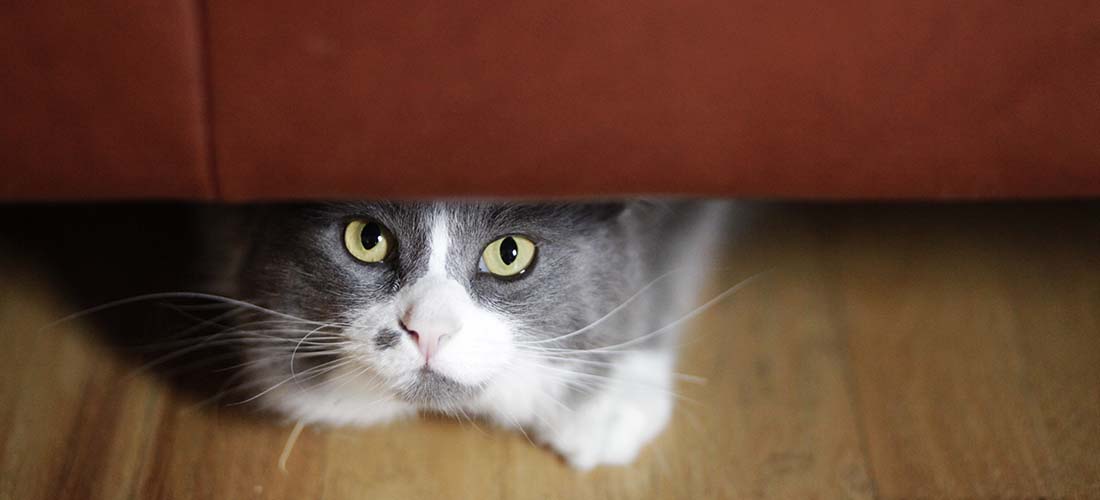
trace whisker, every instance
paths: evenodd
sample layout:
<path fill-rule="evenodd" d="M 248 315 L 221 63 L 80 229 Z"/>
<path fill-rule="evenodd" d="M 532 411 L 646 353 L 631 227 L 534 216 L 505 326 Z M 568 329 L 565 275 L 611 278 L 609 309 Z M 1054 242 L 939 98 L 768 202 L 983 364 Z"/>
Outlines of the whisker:
<path fill-rule="evenodd" d="M 171 341 L 145 344 L 126 349 L 133 352 L 154 352 L 172 348 L 178 346 L 188 346 L 203 343 L 217 346 L 216 341 L 222 341 L 226 344 L 235 342 L 243 345 L 254 344 L 293 344 L 298 341 L 293 338 L 270 335 L 266 333 L 303 333 L 309 330 L 258 330 L 256 331 L 226 331 L 204 336 L 199 336 Z M 331 341 L 347 340 L 347 336 L 333 335 L 325 337 L 313 337 L 312 341 L 306 343 L 306 345 L 330 345 Z"/>
<path fill-rule="evenodd" d="M 612 361 L 589 360 L 558 356 L 547 356 L 536 353 L 528 353 L 533 355 L 532 357 L 542 360 L 560 361 L 585 365 L 612 367 L 618 366 L 618 362 Z M 707 379 L 703 377 L 679 372 L 673 372 L 672 375 L 679 380 L 700 385 L 706 385 Z"/>
<path fill-rule="evenodd" d="M 208 326 L 215 326 L 226 327 L 218 322 L 246 312 L 247 309 L 237 306 L 226 312 L 209 319 L 204 319 L 186 312 L 169 304 L 160 304 L 164 307 L 167 307 L 189 318 L 200 322 L 175 334 L 168 338 L 179 338 L 188 336 L 193 333 L 199 331 Z"/>
<path fill-rule="evenodd" d="M 266 359 L 255 359 L 216 369 L 210 371 L 213 373 L 218 373 L 239 370 L 251 367 L 265 363 L 270 363 L 270 359 L 264 358 Z M 317 352 L 312 352 L 298 355 L 299 357 L 304 358 L 322 357 L 339 355 L 340 351 L 321 351 Z M 226 356 L 226 358 L 231 359 L 233 357 Z"/>
<path fill-rule="evenodd" d="M 569 349 L 547 348 L 547 351 L 575 354 L 576 353 L 620 352 L 619 348 L 641 343 L 660 334 L 668 331 L 697 316 L 711 307 L 750 284 L 769 271 L 762 271 L 728 288 L 716 296 L 677 319 L 649 333 L 618 344 L 588 349 Z"/>
<path fill-rule="evenodd" d="M 211 337 L 205 340 L 183 348 L 175 350 L 153 359 L 135 369 L 127 378 L 128 380 L 150 369 L 190 353 L 200 351 L 204 349 L 229 345 L 246 345 L 250 344 L 275 345 L 282 343 L 291 344 L 295 339 L 269 338 L 265 339 L 255 338 L 219 338 Z M 334 344 L 319 344 L 311 347 L 328 347 Z"/>
<path fill-rule="evenodd" d="M 330 388 L 330 390 L 334 391 L 340 388 L 370 371 L 370 366 L 364 366 L 362 369 L 355 372 L 349 377 L 346 374 L 324 382 L 318 385 L 320 386 L 345 378 L 345 380 L 335 387 Z M 371 387 L 378 387 L 376 380 L 372 378 L 371 381 Z"/>
<path fill-rule="evenodd" d="M 303 419 L 299 419 L 293 428 L 283 449 L 278 460 L 278 467 L 284 474 L 287 473 L 287 469 L 286 465 L 290 454 L 301 432 L 305 426 L 305 422 Z"/>
<path fill-rule="evenodd" d="M 240 401 L 227 405 L 232 406 L 242 405 L 255 400 L 269 393 L 294 379 L 299 375 L 303 375 L 312 371 L 316 370 L 317 372 L 302 380 L 308 380 L 322 375 L 354 361 L 351 359 L 339 359 L 318 365 L 318 366 L 294 376 L 288 377 L 282 380 L 257 394 Z M 336 366 L 326 366 L 333 362 Z"/>
<path fill-rule="evenodd" d="M 535 345 L 561 341 L 570 338 L 588 331 L 602 323 L 618 312 L 630 305 L 631 303 L 660 282 L 678 272 L 689 266 L 680 266 L 664 273 L 647 283 L 631 296 L 599 318 L 585 326 L 579 329 L 564 335 L 557 336 L 552 338 L 533 341 L 526 341 L 521 343 L 528 345 Z"/>
<path fill-rule="evenodd" d="M 124 298 L 98 305 L 70 314 L 45 325 L 38 330 L 39 333 L 53 328 L 57 326 L 98 312 L 125 305 L 155 300 L 176 299 L 190 299 L 215 301 L 246 308 L 280 317 L 313 324 L 321 324 L 321 323 L 263 307 L 249 302 L 219 295 L 199 292 L 157 292 Z"/>
<path fill-rule="evenodd" d="M 318 331 L 328 326 L 329 325 L 322 325 L 303 336 L 295 345 L 290 357 L 290 366 L 291 376 L 294 377 L 296 376 L 295 367 L 295 356 L 298 352 L 302 345 L 309 337 Z"/>
<path fill-rule="evenodd" d="M 211 404 L 219 400 L 228 394 L 231 390 L 229 387 L 238 380 L 246 377 L 247 373 L 242 370 L 227 378 L 217 392 L 211 396 L 186 407 L 182 410 L 185 412 L 192 412 Z"/>

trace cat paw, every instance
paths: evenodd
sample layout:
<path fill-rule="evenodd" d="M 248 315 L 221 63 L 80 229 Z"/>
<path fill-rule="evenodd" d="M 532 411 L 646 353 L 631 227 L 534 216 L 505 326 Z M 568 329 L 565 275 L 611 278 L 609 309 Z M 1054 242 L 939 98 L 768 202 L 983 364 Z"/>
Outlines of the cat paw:
<path fill-rule="evenodd" d="M 632 463 L 642 449 L 664 429 L 670 418 L 672 404 L 668 395 L 652 394 L 650 399 L 627 399 L 611 396 L 603 396 L 583 407 L 572 417 L 564 420 L 557 428 L 551 431 L 547 444 L 561 455 L 570 465 L 579 470 L 588 470 L 601 465 L 626 465 Z"/>

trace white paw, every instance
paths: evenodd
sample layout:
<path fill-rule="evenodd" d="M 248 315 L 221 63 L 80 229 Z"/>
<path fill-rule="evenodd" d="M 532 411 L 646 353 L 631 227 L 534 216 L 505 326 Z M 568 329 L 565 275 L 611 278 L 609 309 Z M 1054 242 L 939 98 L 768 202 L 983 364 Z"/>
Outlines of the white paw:
<path fill-rule="evenodd" d="M 569 418 L 563 419 L 556 428 L 548 431 L 547 443 L 565 458 L 569 464 L 580 470 L 587 470 L 600 465 L 626 465 L 634 461 L 641 449 L 660 433 L 668 423 L 672 404 L 667 394 L 650 393 L 647 398 L 626 398 L 609 395 L 600 396 L 581 408 Z"/>

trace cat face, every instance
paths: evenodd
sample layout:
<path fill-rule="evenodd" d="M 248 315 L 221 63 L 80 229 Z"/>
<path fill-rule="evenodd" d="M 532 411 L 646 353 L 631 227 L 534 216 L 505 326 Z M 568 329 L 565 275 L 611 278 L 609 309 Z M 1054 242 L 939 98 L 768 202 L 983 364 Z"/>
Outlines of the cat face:
<path fill-rule="evenodd" d="M 531 358 L 531 344 L 565 335 L 590 323 L 621 300 L 622 285 L 631 271 L 631 255 L 618 220 L 624 206 L 613 204 L 523 205 L 511 204 L 435 203 L 391 204 L 353 203 L 271 209 L 253 228 L 255 236 L 241 276 L 245 295 L 271 308 L 328 325 L 314 330 L 315 341 L 303 330 L 288 336 L 300 353 L 330 341 L 337 360 L 303 355 L 291 367 L 287 355 L 271 357 L 270 368 L 300 373 L 327 363 L 343 363 L 345 373 L 361 373 L 347 383 L 374 384 L 400 399 L 424 408 L 444 408 L 469 401 L 494 383 L 524 371 Z M 577 348 L 594 339 L 591 334 L 551 344 L 556 348 Z"/>

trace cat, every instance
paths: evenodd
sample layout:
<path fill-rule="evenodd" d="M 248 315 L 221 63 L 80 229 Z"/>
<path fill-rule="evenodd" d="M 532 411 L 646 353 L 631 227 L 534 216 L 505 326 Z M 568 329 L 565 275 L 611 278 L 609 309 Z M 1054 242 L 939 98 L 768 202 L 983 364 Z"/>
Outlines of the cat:
<path fill-rule="evenodd" d="M 229 262 L 223 291 L 266 308 L 270 313 L 239 318 L 232 330 L 243 346 L 245 384 L 257 404 L 305 424 L 376 425 L 429 412 L 484 420 L 521 431 L 557 452 L 576 469 L 628 464 L 666 427 L 673 410 L 678 321 L 697 305 L 699 283 L 708 277 L 729 207 L 719 202 L 678 202 L 500 203 L 450 201 L 394 203 L 357 202 L 270 206 L 257 209 L 236 233 L 241 252 Z"/>

